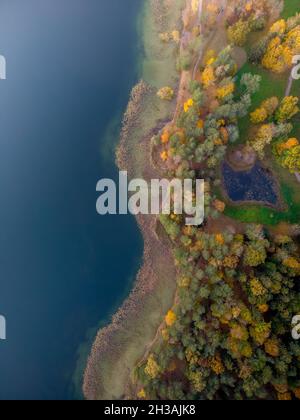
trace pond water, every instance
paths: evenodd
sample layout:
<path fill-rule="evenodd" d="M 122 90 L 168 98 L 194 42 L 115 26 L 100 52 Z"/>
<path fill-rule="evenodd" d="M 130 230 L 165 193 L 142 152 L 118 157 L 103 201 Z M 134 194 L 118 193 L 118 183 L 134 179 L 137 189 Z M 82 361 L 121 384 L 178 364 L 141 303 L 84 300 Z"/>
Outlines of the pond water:
<path fill-rule="evenodd" d="M 225 162 L 222 169 L 223 173 L 223 178 L 225 190 L 230 200 L 234 202 L 250 202 L 263 203 L 272 206 L 277 206 L 279 202 L 278 189 L 275 181 L 271 172 L 264 168 L 257 162 L 253 167 L 253 168 L 247 171 L 236 171 L 226 162 Z"/>

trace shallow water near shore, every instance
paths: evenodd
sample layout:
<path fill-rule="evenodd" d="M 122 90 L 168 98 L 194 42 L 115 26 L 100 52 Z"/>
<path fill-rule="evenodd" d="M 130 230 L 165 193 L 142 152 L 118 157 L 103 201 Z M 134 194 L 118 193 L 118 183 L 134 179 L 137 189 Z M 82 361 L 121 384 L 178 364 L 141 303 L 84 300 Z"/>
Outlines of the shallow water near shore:
<path fill-rule="evenodd" d="M 0 150 L 1 229 L 0 238 L 0 311 L 7 319 L 7 341 L 0 343 L 0 399 L 69 399 L 79 397 L 80 377 L 89 346 L 81 343 L 91 344 L 100 320 L 107 320 L 129 291 L 142 257 L 143 242 L 135 220 L 132 216 L 99 217 L 95 210 L 97 180 L 104 177 L 118 180 L 118 171 L 114 164 L 112 143 L 117 143 L 120 119 L 128 101 L 129 93 L 137 78 L 136 60 L 138 40 L 136 29 L 136 21 L 142 2 L 138 0 L 56 0 L 49 1 L 31 0 L 0 0 L 0 51 L 7 59 L 7 80 L 0 83 L 0 125 L 1 129 Z M 76 366 L 76 395 L 73 379 Z M 78 364 L 79 352 L 82 357 Z"/>

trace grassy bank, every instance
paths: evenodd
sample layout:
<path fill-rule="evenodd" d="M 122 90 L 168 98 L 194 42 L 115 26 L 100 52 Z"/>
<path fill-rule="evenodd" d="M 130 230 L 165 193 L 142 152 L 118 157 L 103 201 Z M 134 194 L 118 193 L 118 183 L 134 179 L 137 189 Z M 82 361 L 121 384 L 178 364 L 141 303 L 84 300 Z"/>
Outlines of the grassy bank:
<path fill-rule="evenodd" d="M 297 13 L 299 13 L 299 1 L 297 0 L 286 0 L 285 2 L 284 9 L 282 13 L 282 17 L 285 19 L 286 19 L 296 14 Z"/>
<path fill-rule="evenodd" d="M 99 332 L 91 352 L 84 379 L 84 393 L 87 399 L 121 399 L 130 396 L 131 380 L 135 365 L 142 357 L 148 345 L 152 340 L 165 314 L 172 304 L 176 287 L 175 270 L 172 254 L 164 239 L 157 236 L 156 229 L 156 219 L 152 217 L 139 217 L 138 222 L 143 233 L 145 242 L 144 263 L 139 273 L 134 290 L 108 326 Z M 166 85 L 176 88 L 179 78 L 176 69 L 177 46 L 173 44 L 162 44 L 159 38 L 159 33 L 167 30 L 171 31 L 179 26 L 182 9 L 185 4 L 185 0 L 147 0 L 142 14 L 139 19 L 139 27 L 143 48 L 143 58 L 140 63 L 141 75 L 145 83 L 140 83 L 135 89 L 127 110 L 125 125 L 123 129 L 121 142 L 118 152 L 118 164 L 123 169 L 127 169 L 131 176 L 142 176 L 147 179 L 154 171 L 150 164 L 150 141 L 153 133 L 162 120 L 171 119 L 175 108 L 175 103 L 163 102 L 156 97 L 156 89 Z M 165 10 L 161 7 L 165 4 L 169 7 Z"/>
<path fill-rule="evenodd" d="M 138 118 L 135 123 L 131 128 L 126 140 L 126 149 L 129 154 L 136 154 L 139 146 L 145 137 L 149 138 L 149 133 L 158 126 L 159 122 L 172 119 L 174 110 L 176 105 L 176 99 L 172 102 L 159 100 L 155 92 L 162 87 L 167 86 L 173 87 L 174 91 L 178 90 L 179 74 L 176 68 L 176 64 L 178 52 L 178 47 L 174 42 L 164 43 L 159 39 L 159 34 L 166 31 L 171 31 L 178 27 L 179 30 L 181 23 L 181 14 L 185 4 L 185 0 L 166 0 L 158 2 L 158 0 L 146 0 L 144 9 L 139 19 L 138 26 L 141 37 L 141 48 L 142 58 L 139 65 L 142 80 L 152 88 L 152 91 L 143 97 L 140 112 Z M 135 156 L 135 164 L 130 166 L 135 169 L 133 175 L 137 176 L 142 175 L 145 167 L 143 157 Z M 164 3 L 170 5 L 165 14 L 160 19 L 158 4 L 162 5 Z"/>
<path fill-rule="evenodd" d="M 294 176 L 277 164 L 270 154 L 266 164 L 271 167 L 279 180 L 281 191 L 281 198 L 288 210 L 284 211 L 276 211 L 273 209 L 259 205 L 248 205 L 237 206 L 227 203 L 226 215 L 243 222 L 250 223 L 258 223 L 268 225 L 275 226 L 282 222 L 285 222 L 294 224 L 298 223 L 300 211 L 300 204 L 299 185 Z M 240 75 L 247 73 L 258 74 L 262 78 L 260 90 L 253 96 L 253 101 L 251 111 L 254 111 L 267 97 L 276 96 L 281 99 L 284 97 L 289 75 L 288 73 L 279 75 L 271 72 L 261 67 L 253 65 L 247 62 L 240 71 Z M 241 119 L 239 124 L 240 132 L 240 144 L 249 141 L 251 122 L 248 114 L 246 118 Z M 299 11 L 299 4 L 298 0 L 289 0 L 285 2 L 284 9 L 281 15 L 285 19 L 294 15 Z M 300 139 L 300 121 L 298 118 L 294 123 L 294 129 L 291 135 Z M 299 97 L 300 89 L 300 80 L 293 82 L 291 94 Z"/>

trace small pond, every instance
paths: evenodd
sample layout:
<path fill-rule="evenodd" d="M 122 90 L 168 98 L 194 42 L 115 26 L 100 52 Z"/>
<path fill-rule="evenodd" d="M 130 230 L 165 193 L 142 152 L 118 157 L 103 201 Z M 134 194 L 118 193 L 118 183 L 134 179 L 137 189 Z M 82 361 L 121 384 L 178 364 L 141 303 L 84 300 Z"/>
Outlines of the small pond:
<path fill-rule="evenodd" d="M 261 166 L 258 161 L 250 170 L 244 171 L 238 171 L 234 169 L 225 161 L 222 168 L 223 175 L 223 179 L 225 191 L 230 200 L 234 202 L 243 202 L 263 203 L 263 204 L 275 207 L 279 206 L 279 196 L 277 184 L 271 172 L 265 168 Z"/>

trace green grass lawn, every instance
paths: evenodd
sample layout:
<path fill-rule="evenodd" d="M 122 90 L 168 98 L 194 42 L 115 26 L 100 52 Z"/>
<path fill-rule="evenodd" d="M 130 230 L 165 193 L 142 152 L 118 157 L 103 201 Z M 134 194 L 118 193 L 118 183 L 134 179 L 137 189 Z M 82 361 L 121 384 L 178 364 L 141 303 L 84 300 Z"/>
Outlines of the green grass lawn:
<path fill-rule="evenodd" d="M 259 107 L 262 101 L 273 96 L 277 96 L 279 98 L 283 98 L 285 92 L 287 81 L 289 75 L 279 75 L 271 73 L 265 69 L 251 64 L 247 62 L 242 68 L 239 72 L 238 76 L 239 78 L 246 73 L 250 73 L 260 75 L 262 79 L 259 91 L 253 96 L 252 101 L 252 106 L 250 112 L 254 111 L 255 109 Z M 239 121 L 240 135 L 240 143 L 245 143 L 249 138 L 249 133 L 251 124 L 249 115 Z"/>
<path fill-rule="evenodd" d="M 299 12 L 299 0 L 285 0 L 285 2 L 284 9 L 282 13 L 282 17 L 286 19 L 294 15 L 298 12 Z"/>
<path fill-rule="evenodd" d="M 256 205 L 252 205 L 238 206 L 227 204 L 225 214 L 240 221 L 250 223 L 260 223 L 266 225 L 276 225 L 281 222 L 286 222 L 294 224 L 299 223 L 300 215 L 300 185 L 296 180 L 294 176 L 288 173 L 288 171 L 280 167 L 269 153 L 269 157 L 266 163 L 270 166 L 271 165 L 280 182 L 281 194 L 282 199 L 288 208 L 288 211 L 280 212 L 264 206 Z M 272 96 L 276 96 L 281 99 L 284 97 L 289 74 L 277 75 L 270 72 L 261 67 L 246 63 L 239 72 L 238 77 L 240 78 L 242 74 L 247 73 L 257 74 L 261 76 L 262 80 L 260 90 L 253 97 L 253 101 L 250 113 L 260 105 L 263 100 Z M 239 124 L 240 132 L 240 144 L 247 142 L 251 136 L 251 124 L 249 116 L 240 120 Z M 300 11 L 299 0 L 286 0 L 283 12 L 282 17 L 287 18 Z M 293 121 L 294 129 L 292 135 L 300 140 L 300 116 Z M 300 80 L 294 81 L 291 94 L 300 97 Z M 221 192 L 218 192 L 219 197 Z"/>
<path fill-rule="evenodd" d="M 249 205 L 241 206 L 227 205 L 225 212 L 226 215 L 233 218 L 246 223 L 259 223 L 259 224 L 275 226 L 281 222 L 287 222 L 293 224 L 298 224 L 300 216 L 300 206 L 299 193 L 297 196 L 295 190 L 289 183 L 281 183 L 281 193 L 284 200 L 289 206 L 288 210 L 284 212 L 280 212 L 267 207 L 256 205 Z"/>

